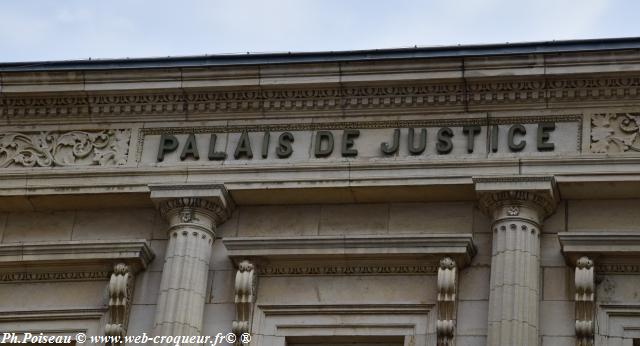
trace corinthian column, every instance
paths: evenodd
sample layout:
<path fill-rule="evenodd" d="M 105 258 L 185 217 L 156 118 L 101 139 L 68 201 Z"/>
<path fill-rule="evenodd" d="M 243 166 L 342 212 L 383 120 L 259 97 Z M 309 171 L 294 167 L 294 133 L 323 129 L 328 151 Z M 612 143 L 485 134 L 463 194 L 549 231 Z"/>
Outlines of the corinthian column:
<path fill-rule="evenodd" d="M 535 177 L 515 176 L 517 177 L 483 178 L 474 179 L 481 209 L 492 219 L 492 230 L 493 236 L 488 325 L 488 346 L 510 346 L 515 345 L 538 346 L 539 305 L 540 245 L 540 234 L 543 220 L 553 212 L 557 203 L 557 194 L 553 178 L 541 176 Z"/>
<path fill-rule="evenodd" d="M 211 254 L 216 228 L 230 216 L 233 204 L 224 187 L 216 185 L 188 185 L 186 186 L 150 186 L 151 196 L 162 215 L 169 224 L 168 235 L 169 239 L 166 252 L 155 319 L 154 330 L 155 335 L 181 335 L 188 336 L 201 334 L 206 291 L 206 285 Z"/>

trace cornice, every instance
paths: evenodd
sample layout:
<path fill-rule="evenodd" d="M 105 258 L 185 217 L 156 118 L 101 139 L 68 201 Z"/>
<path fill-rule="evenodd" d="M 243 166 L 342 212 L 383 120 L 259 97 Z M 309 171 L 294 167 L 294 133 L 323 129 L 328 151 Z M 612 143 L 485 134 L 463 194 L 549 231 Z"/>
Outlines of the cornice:
<path fill-rule="evenodd" d="M 43 279 L 56 277 L 54 273 L 59 273 L 63 267 L 66 271 L 78 273 L 70 276 L 74 279 L 81 279 L 83 275 L 79 272 L 92 272 L 111 271 L 115 263 L 126 263 L 135 272 L 146 268 L 155 255 L 145 240 L 88 240 L 86 241 L 61 241 L 0 244 L 0 266 L 7 275 L 20 279 L 31 276 L 37 280 L 40 275 Z M 41 274 L 25 274 L 17 273 L 25 268 L 30 268 L 27 272 Z"/>
<path fill-rule="evenodd" d="M 240 114 L 250 117 L 258 117 L 268 114 L 287 116 L 338 116 L 350 114 L 388 115 L 391 108 L 395 114 L 479 111 L 510 109 L 535 109 L 573 107 L 591 107 L 619 105 L 638 105 L 640 92 L 640 72 L 636 74 L 626 73 L 600 76 L 589 74 L 571 77 L 561 75 L 544 77 L 536 76 L 479 78 L 473 79 L 448 79 L 437 81 L 386 81 L 381 76 L 379 81 L 370 81 L 365 85 L 334 83 L 299 85 L 284 84 L 273 87 L 259 85 L 238 87 L 189 89 L 153 89 L 102 91 L 31 93 L 18 94 L 3 92 L 0 98 L 0 120 L 4 119 L 7 124 L 89 122 L 103 121 L 116 122 L 177 120 L 232 119 Z"/>
<path fill-rule="evenodd" d="M 521 159 L 500 157 L 487 159 L 430 161 L 418 160 L 393 160 L 386 162 L 354 162 L 302 163 L 295 165 L 243 165 L 167 167 L 75 168 L 44 169 L 40 170 L 7 169 L 0 178 L 0 211 L 58 210 L 68 208 L 80 209 L 114 207 L 153 207 L 149 195 L 149 185 L 172 182 L 180 185 L 187 181 L 206 183 L 215 175 L 217 181 L 224 181 L 226 187 L 239 204 L 267 204 L 292 202 L 301 203 L 357 203 L 362 196 L 365 200 L 392 201 L 477 200 L 472 177 L 493 176 L 508 171 L 517 176 L 519 171 L 554 175 L 564 199 L 638 198 L 640 158 L 589 155 Z M 390 186 L 403 194 L 389 193 Z M 322 189 L 328 192 L 342 192 L 318 195 Z M 295 189 L 304 193 L 290 193 Z M 257 197 L 247 201 L 247 197 Z"/>
<path fill-rule="evenodd" d="M 596 268 L 596 272 L 607 273 L 640 273 L 640 232 L 601 231 L 597 232 L 562 232 L 558 233 L 558 238 L 561 245 L 561 250 L 568 264 L 572 266 L 576 266 L 576 262 L 581 256 L 586 256 L 593 260 Z"/>
<path fill-rule="evenodd" d="M 372 269 L 392 273 L 404 270 L 402 264 L 394 266 L 386 262 L 393 259 L 422 259 L 423 270 L 431 272 L 432 268 L 437 268 L 437 264 L 441 257 L 445 255 L 452 257 L 462 267 L 469 264 L 476 251 L 471 234 L 426 234 L 413 236 L 326 236 L 294 237 L 248 237 L 224 238 L 223 243 L 227 249 L 229 257 L 236 261 L 248 259 L 264 263 L 275 262 L 288 259 L 305 260 L 332 260 L 341 259 L 350 260 L 351 265 L 359 265 L 358 261 L 366 260 L 368 266 L 381 260 L 389 266 L 387 269 Z M 370 272 L 371 270 L 364 267 L 354 269 L 349 266 L 345 267 L 341 265 L 336 265 L 314 269 L 300 269 L 304 271 L 329 274 L 332 270 L 337 274 L 343 273 Z M 297 269 L 274 269 L 269 271 L 274 274 L 281 270 L 290 273 L 295 273 Z"/>

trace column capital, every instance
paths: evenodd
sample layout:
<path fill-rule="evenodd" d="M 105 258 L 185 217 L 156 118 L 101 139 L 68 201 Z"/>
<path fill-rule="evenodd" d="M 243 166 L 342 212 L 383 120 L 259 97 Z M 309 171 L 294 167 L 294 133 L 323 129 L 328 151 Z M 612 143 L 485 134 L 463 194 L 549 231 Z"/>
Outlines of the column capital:
<path fill-rule="evenodd" d="M 218 184 L 183 184 L 181 185 L 150 185 L 151 199 L 162 214 L 172 226 L 178 223 L 189 223 L 195 220 L 194 216 L 194 212 L 206 214 L 211 220 L 214 226 L 219 225 L 228 219 L 236 206 L 224 185 Z"/>
<path fill-rule="evenodd" d="M 550 176 L 518 176 L 473 177 L 476 192 L 478 196 L 480 209 L 495 220 L 507 217 L 520 217 L 541 224 L 543 220 L 554 212 L 559 201 L 559 196 L 554 177 Z"/>

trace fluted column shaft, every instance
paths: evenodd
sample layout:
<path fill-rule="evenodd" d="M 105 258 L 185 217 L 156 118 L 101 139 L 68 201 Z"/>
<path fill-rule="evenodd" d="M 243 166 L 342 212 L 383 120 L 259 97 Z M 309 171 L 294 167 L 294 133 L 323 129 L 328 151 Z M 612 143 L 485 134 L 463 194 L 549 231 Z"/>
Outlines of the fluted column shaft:
<path fill-rule="evenodd" d="M 488 345 L 538 345 L 538 317 L 540 256 L 540 227 L 538 211 L 534 208 L 523 205 L 506 205 L 498 207 L 494 212 L 492 255 L 490 287 L 490 300 L 488 322 Z"/>
<path fill-rule="evenodd" d="M 227 212 L 220 205 L 204 198 L 187 197 L 164 200 L 159 205 L 160 212 L 169 223 L 168 237 L 169 237 L 161 281 L 154 326 L 154 335 L 181 336 L 201 335 L 204 306 L 206 295 L 206 287 L 212 248 L 215 237 L 215 226 L 225 220 Z"/>
<path fill-rule="evenodd" d="M 491 232 L 493 236 L 488 321 L 488 331 L 487 346 L 539 346 L 540 255 L 540 234 L 543 220 L 554 212 L 559 198 L 553 177 L 547 176 L 508 176 L 506 177 L 486 177 L 474 178 L 481 208 L 492 220 Z"/>

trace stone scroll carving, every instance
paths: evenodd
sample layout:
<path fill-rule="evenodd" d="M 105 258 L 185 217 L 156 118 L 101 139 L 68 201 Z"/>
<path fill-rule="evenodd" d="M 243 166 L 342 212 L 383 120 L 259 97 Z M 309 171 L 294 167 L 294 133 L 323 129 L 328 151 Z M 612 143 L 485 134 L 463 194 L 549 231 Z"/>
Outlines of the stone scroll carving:
<path fill-rule="evenodd" d="M 437 346 L 450 346 L 454 345 L 453 338 L 454 340 L 456 321 L 456 308 L 457 266 L 454 260 L 449 257 L 445 257 L 440 260 L 437 279 L 438 297 L 437 295 L 438 318 L 436 327 L 437 335 Z"/>
<path fill-rule="evenodd" d="M 129 267 L 123 263 L 119 263 L 114 266 L 114 272 L 112 273 L 108 288 L 109 296 L 109 321 L 105 327 L 105 336 L 122 337 L 126 335 L 129 313 L 133 292 L 133 276 L 130 272 Z"/>
<path fill-rule="evenodd" d="M 581 257 L 576 261 L 575 276 L 575 312 L 576 346 L 594 346 L 594 341 L 595 288 L 594 269 L 594 265 L 592 260 L 587 257 Z"/>
<path fill-rule="evenodd" d="M 130 129 L 108 129 L 110 130 L 87 131 L 58 131 L 36 132 L 0 132 L 0 168 L 13 167 L 43 167 L 66 166 L 86 166 L 97 165 L 102 166 L 123 165 L 127 162 L 131 133 Z"/>
<path fill-rule="evenodd" d="M 240 334 L 249 333 L 253 307 L 256 296 L 257 278 L 256 272 L 254 264 L 247 260 L 244 260 L 239 263 L 235 281 L 235 296 L 234 300 L 236 307 L 236 320 L 233 321 L 232 330 L 238 337 L 238 341 L 240 338 Z M 242 345 L 240 340 L 237 345 Z"/>
<path fill-rule="evenodd" d="M 633 151 L 640 152 L 640 113 L 611 113 L 609 114 L 593 114 L 591 120 L 591 151 L 595 153 L 619 153 Z"/>

